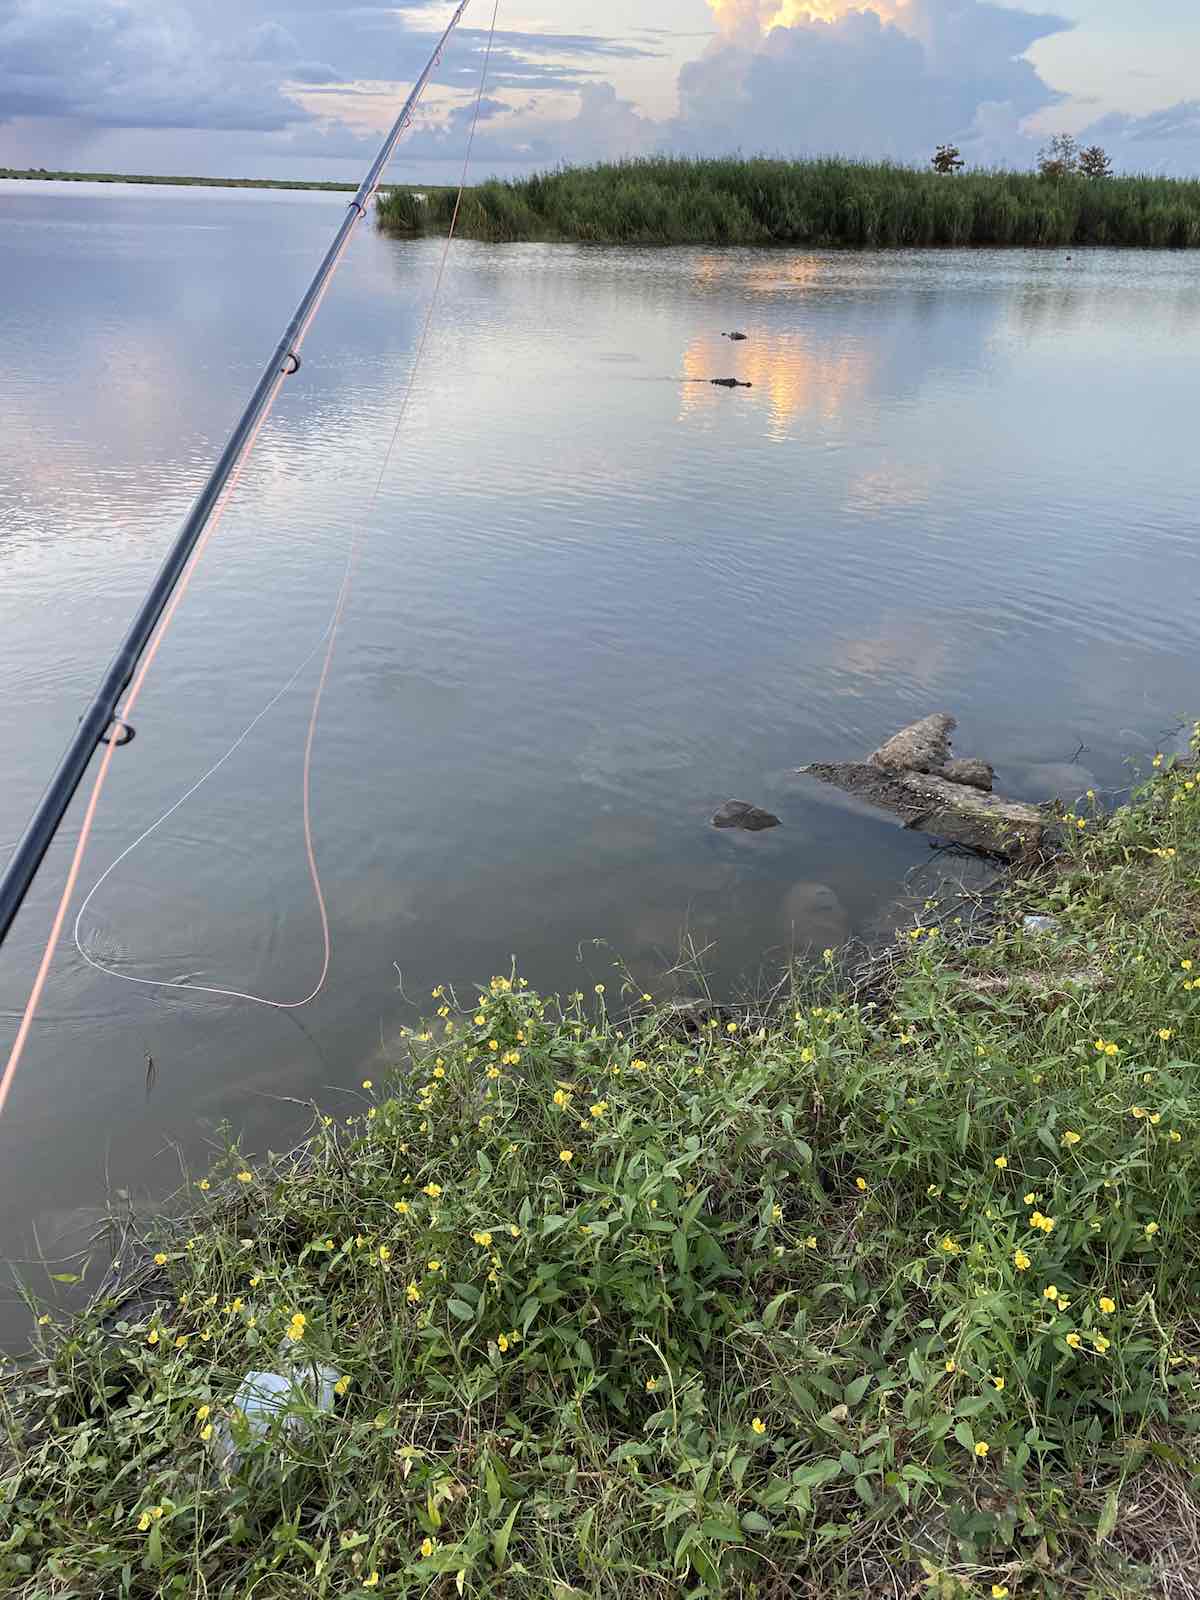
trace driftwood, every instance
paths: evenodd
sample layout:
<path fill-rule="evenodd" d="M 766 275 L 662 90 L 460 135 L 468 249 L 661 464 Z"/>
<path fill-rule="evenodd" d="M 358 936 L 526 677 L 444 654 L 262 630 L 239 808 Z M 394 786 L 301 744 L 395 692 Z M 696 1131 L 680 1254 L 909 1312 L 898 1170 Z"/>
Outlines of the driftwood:
<path fill-rule="evenodd" d="M 956 726 L 954 717 L 937 713 L 903 729 L 862 763 L 814 764 L 798 770 L 901 817 L 906 826 L 1004 861 L 1037 855 L 1055 821 L 1048 811 L 991 793 L 992 768 L 980 760 L 952 760 L 950 735 Z"/>

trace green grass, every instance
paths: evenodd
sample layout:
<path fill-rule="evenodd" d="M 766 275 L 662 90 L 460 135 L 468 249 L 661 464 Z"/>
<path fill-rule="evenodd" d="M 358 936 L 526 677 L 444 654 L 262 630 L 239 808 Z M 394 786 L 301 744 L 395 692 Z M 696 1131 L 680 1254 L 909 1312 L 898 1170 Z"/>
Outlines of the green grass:
<path fill-rule="evenodd" d="M 831 960 L 767 1013 L 713 1013 L 689 1024 L 621 985 L 557 1004 L 506 978 L 461 1001 L 438 991 L 395 1076 L 362 1086 L 362 1110 L 347 1122 L 318 1116 L 306 1150 L 252 1164 L 232 1147 L 153 1236 L 125 1303 L 60 1318 L 36 1303 L 35 1349 L 0 1384 L 0 1589 L 14 1597 L 426 1595 L 615 1600 L 694 1595 L 821 1597 L 910 1594 L 1112 1599 L 1193 1594 L 1200 1553 L 1195 1491 L 1200 1311 L 1200 980 L 1200 787 L 1169 763 L 1126 809 L 1079 820 L 1060 870 L 1016 888 L 997 926 L 968 934 L 947 906 L 907 932 L 886 982 L 848 990 Z M 213 1472 L 206 1431 L 225 1422 L 246 1438 L 231 1402 L 244 1371 L 281 1356 L 333 1365 L 344 1389 L 326 1415 L 295 1401 L 305 1428 L 252 1444 L 231 1482 Z M 1053 913 L 1058 931 L 1035 938 L 1022 931 L 1022 909 Z"/>
<path fill-rule="evenodd" d="M 862 246 L 1081 245 L 1200 246 L 1200 182 L 1143 177 L 1051 181 L 1028 172 L 976 171 L 948 177 L 902 165 L 833 159 L 806 160 L 649 158 L 538 174 L 523 180 L 486 182 L 466 193 L 458 227 L 465 237 L 496 241 L 543 240 L 615 244 Z M 398 232 L 445 230 L 454 204 L 452 191 L 415 201 L 412 191 L 397 189 L 378 206 L 380 226 Z"/>

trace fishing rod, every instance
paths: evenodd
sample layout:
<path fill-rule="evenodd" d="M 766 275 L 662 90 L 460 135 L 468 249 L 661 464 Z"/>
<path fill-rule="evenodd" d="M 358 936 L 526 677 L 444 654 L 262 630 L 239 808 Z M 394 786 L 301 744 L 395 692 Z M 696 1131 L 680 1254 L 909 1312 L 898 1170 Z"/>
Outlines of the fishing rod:
<path fill-rule="evenodd" d="M 354 230 L 377 189 L 384 170 L 470 1 L 461 0 L 357 191 L 326 254 L 277 345 L 253 393 L 160 568 L 0 878 L 0 946 L 4 942 L 99 745 L 105 741 L 121 747 L 133 740 L 134 728 L 118 720 L 118 704 L 208 524 L 240 466 L 282 383 L 301 369 L 299 347 Z"/>

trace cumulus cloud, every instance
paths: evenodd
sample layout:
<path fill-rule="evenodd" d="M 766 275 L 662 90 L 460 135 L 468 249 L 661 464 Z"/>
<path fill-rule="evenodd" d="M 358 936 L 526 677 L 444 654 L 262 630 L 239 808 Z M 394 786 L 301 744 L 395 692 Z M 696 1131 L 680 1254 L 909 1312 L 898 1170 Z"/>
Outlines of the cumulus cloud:
<path fill-rule="evenodd" d="M 739 148 L 796 154 L 837 153 L 911 158 L 925 157 L 941 140 L 978 138 L 978 116 L 983 106 L 1004 105 L 1019 119 L 1052 105 L 1058 98 L 1023 55 L 1034 42 L 1071 26 L 1062 18 L 1027 13 L 977 0 L 912 0 L 889 21 L 873 9 L 850 11 L 831 22 L 805 18 L 763 33 L 738 12 L 729 32 L 680 73 L 680 115 L 674 131 L 679 144 L 698 150 Z"/>
<path fill-rule="evenodd" d="M 1111 113 L 1086 126 L 1078 136 L 1083 144 L 1099 143 L 1107 149 L 1118 171 L 1147 172 L 1168 176 L 1194 175 L 1200 167 L 1200 100 L 1186 100 L 1141 116 Z"/>

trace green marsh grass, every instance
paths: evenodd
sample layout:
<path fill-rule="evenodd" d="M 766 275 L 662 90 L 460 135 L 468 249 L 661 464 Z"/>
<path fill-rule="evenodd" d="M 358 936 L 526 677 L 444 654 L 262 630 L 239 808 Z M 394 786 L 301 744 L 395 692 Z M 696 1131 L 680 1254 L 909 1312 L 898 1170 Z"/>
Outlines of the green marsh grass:
<path fill-rule="evenodd" d="M 836 158 L 806 160 L 654 157 L 604 165 L 560 169 L 513 181 L 491 180 L 466 192 L 457 229 L 464 237 L 501 242 L 539 240 L 632 245 L 757 245 L 881 247 L 1126 245 L 1173 247 L 1200 246 L 1200 182 L 1146 177 L 1048 180 L 1032 173 L 983 169 L 951 176 L 897 164 L 861 162 Z M 398 232 L 446 230 L 455 204 L 453 190 L 413 199 L 414 191 L 397 189 L 378 203 L 379 226 Z"/>
<path fill-rule="evenodd" d="M 509 977 L 460 998 L 438 990 L 395 1075 L 361 1083 L 361 1110 L 347 1121 L 319 1115 L 301 1153 L 250 1163 L 234 1146 L 151 1236 L 128 1302 L 61 1316 L 35 1303 L 34 1349 L 0 1381 L 0 1590 L 15 1597 L 447 1595 L 605 1600 L 690 1596 L 1190 1597 L 1200 1561 L 1195 1475 L 1200 1406 L 1200 895 L 1200 791 L 1189 767 L 1164 764 L 1127 808 L 1068 819 L 1069 854 L 1056 873 L 1020 886 L 987 942 L 957 940 L 954 923 L 906 930 L 885 1000 L 846 991 L 831 961 L 768 1014 L 710 1015 L 687 1026 L 649 997 L 620 991 L 548 1001 Z M 276 1364 L 281 1353 L 334 1366 L 342 1382 L 332 1410 L 256 1443 L 230 1482 L 213 1470 L 209 1430 L 225 1422 L 247 1440 L 231 1402 L 246 1369 Z M 1057 932 L 1026 935 L 1023 911 L 1056 916 Z"/>

